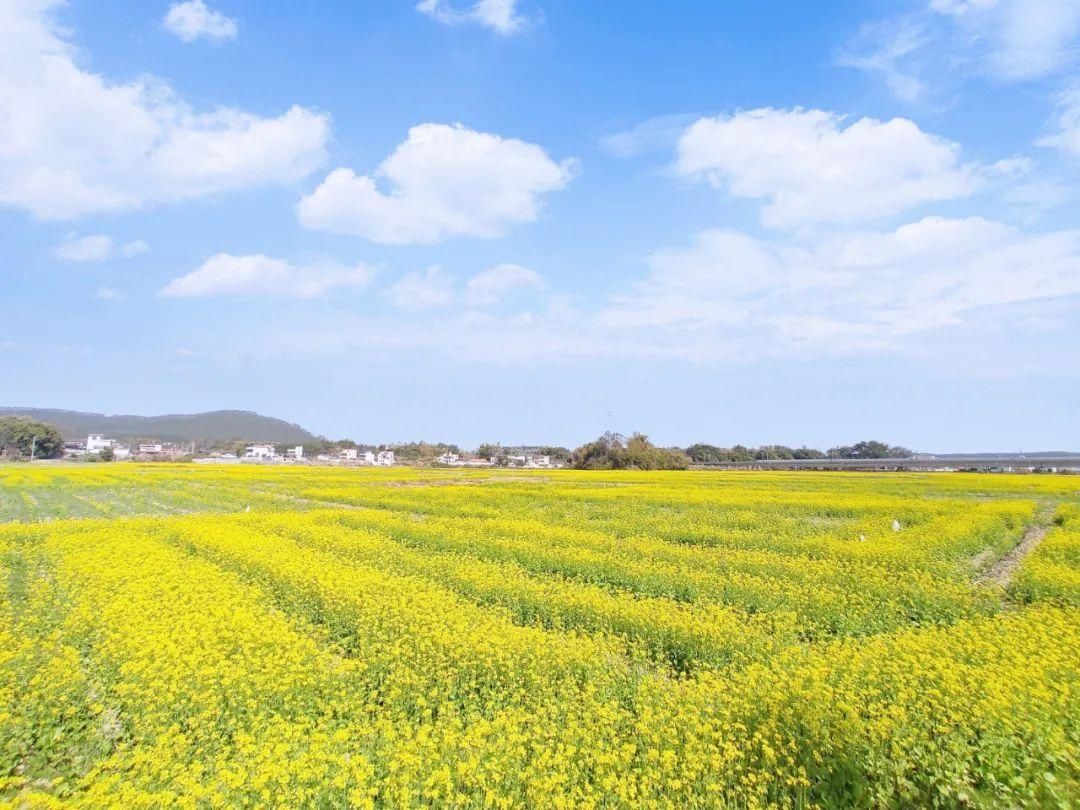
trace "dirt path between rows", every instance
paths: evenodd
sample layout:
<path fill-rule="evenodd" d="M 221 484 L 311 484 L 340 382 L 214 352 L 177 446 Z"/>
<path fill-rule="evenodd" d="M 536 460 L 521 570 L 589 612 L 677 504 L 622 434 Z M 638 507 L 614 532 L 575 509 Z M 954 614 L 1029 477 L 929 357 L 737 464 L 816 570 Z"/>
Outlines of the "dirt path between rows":
<path fill-rule="evenodd" d="M 1050 516 L 1054 513 L 1052 509 L 1042 509 L 1037 517 L 1038 522 L 1027 528 L 1017 545 L 1000 558 L 997 562 L 979 576 L 976 580 L 976 584 L 992 584 L 1007 588 L 1011 581 L 1013 576 L 1025 557 L 1033 551 L 1043 539 L 1049 530 Z"/>

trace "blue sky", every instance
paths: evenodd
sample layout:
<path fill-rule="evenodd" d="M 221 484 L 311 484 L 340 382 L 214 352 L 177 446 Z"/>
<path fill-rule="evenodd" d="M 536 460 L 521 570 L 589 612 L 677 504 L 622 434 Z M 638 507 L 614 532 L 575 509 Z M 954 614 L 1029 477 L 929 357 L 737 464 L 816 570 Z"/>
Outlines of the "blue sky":
<path fill-rule="evenodd" d="M 584 3 L 567 0 L 436 0 L 345 3 L 0 0 L 0 403 L 144 414 L 242 407 L 293 420 L 323 434 L 368 441 L 427 440 L 580 443 L 606 428 L 646 431 L 658 442 L 836 444 L 874 437 L 926 450 L 1080 449 L 1080 0 L 921 0 L 908 2 Z"/>

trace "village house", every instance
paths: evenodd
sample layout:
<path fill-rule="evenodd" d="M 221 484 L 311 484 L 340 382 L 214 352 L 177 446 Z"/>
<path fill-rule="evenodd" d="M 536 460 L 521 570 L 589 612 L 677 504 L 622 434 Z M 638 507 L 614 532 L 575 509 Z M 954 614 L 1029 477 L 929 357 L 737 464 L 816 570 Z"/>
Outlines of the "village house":
<path fill-rule="evenodd" d="M 99 453 L 107 449 L 112 449 L 116 443 L 114 440 L 105 438 L 103 434 L 89 434 L 86 441 L 85 448 L 85 453 Z"/>

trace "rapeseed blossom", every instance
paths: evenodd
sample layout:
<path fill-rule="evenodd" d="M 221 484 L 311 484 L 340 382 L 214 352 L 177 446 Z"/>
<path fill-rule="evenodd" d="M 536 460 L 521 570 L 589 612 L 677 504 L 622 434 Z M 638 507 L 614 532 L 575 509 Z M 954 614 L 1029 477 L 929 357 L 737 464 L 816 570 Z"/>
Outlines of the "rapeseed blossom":
<path fill-rule="evenodd" d="M 0 805 L 43 807 L 745 807 L 1072 806 L 1080 794 L 1080 481 L 1045 476 L 553 473 L 507 476 L 487 472 L 119 466 L 0 469 L 0 519 L 18 521 L 0 526 Z M 1022 564 L 1008 589 L 978 584 L 979 575 L 1045 515 L 1052 517 L 1045 539 Z"/>

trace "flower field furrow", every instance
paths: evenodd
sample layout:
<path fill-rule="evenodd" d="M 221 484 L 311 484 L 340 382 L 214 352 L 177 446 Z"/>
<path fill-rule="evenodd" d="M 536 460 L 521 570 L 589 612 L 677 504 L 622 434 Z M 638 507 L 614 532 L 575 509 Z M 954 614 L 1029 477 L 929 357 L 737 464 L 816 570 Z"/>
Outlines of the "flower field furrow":
<path fill-rule="evenodd" d="M 677 501 L 667 492 L 659 499 L 650 496 L 648 487 L 634 487 L 627 491 L 623 488 L 572 490 L 550 487 L 540 499 L 532 492 L 507 492 L 501 487 L 473 488 L 466 500 L 451 487 L 420 491 L 413 487 L 392 490 L 312 489 L 303 493 L 314 500 L 380 509 L 385 511 L 465 520 L 500 519 L 510 512 L 554 528 L 571 525 L 622 540 L 642 536 L 690 545 L 736 550 L 760 549 L 774 554 L 878 561 L 899 567 L 920 567 L 936 557 L 938 562 L 953 562 L 986 546 L 987 536 L 1007 534 L 1031 516 L 1034 506 L 1031 502 L 1004 501 L 981 504 L 941 498 L 922 501 L 867 494 L 834 495 L 825 501 L 815 495 L 778 490 L 767 495 L 717 489 L 695 496 L 694 490 L 681 490 Z M 908 544 L 888 543 L 893 520 L 899 520 L 913 538 Z M 857 545 L 850 542 L 862 536 L 867 540 Z"/>
<path fill-rule="evenodd" d="M 665 691 L 663 716 L 678 715 L 687 728 L 723 728 L 742 741 L 728 766 L 733 795 L 755 794 L 763 804 L 783 805 L 794 791 L 784 785 L 805 784 L 812 802 L 825 806 L 906 807 L 1071 807 L 1080 791 L 1080 630 L 1075 611 L 1041 608 L 1018 614 L 966 620 L 953 627 L 910 630 L 859 641 L 843 640 L 808 649 L 793 648 L 771 661 L 722 677 L 709 673 Z"/>
<path fill-rule="evenodd" d="M 651 656 L 669 664 L 681 673 L 700 666 L 723 666 L 755 660 L 773 650 L 796 641 L 795 617 L 789 614 L 751 616 L 729 608 L 711 605 L 695 607 L 669 599 L 644 597 L 556 577 L 537 577 L 513 562 L 492 563 L 470 556 L 444 551 L 416 551 L 370 531 L 315 524 L 308 516 L 276 516 L 243 522 L 267 534 L 282 535 L 345 560 L 405 575 L 418 575 L 445 586 L 479 604 L 506 607 L 517 624 L 617 634 L 647 649 Z"/>
<path fill-rule="evenodd" d="M 599 667 L 614 673 L 628 666 L 619 644 L 601 634 L 587 635 L 516 626 L 504 609 L 482 609 L 443 587 L 416 576 L 391 573 L 372 566 L 348 564 L 332 555 L 279 536 L 268 543 L 266 535 L 241 523 L 230 525 L 203 519 L 178 521 L 172 542 L 222 564 L 269 593 L 281 610 L 325 626 L 331 640 L 351 656 L 379 666 L 387 682 L 397 688 L 399 672 L 424 669 L 441 684 L 443 691 L 466 704 L 502 694 L 520 700 L 582 680 Z M 394 699 L 409 697 L 395 693 Z"/>
<path fill-rule="evenodd" d="M 421 550 L 455 551 L 488 560 L 516 563 L 532 573 L 557 575 L 659 598 L 668 598 L 695 604 L 728 604 L 753 613 L 795 613 L 800 629 L 807 637 L 835 634 L 867 634 L 910 622 L 945 622 L 994 609 L 992 597 L 972 590 L 969 582 L 917 570 L 902 577 L 873 563 L 861 565 L 804 559 L 801 566 L 782 556 L 776 563 L 776 570 L 770 572 L 760 552 L 751 552 L 751 573 L 739 569 L 747 563 L 736 554 L 733 562 L 717 551 L 709 559 L 713 566 L 692 562 L 687 549 L 643 538 L 616 542 L 581 533 L 545 531 L 523 521 L 454 522 L 400 520 L 380 512 L 347 512 L 321 515 L 315 519 L 356 527 L 379 527 L 396 540 Z"/>
<path fill-rule="evenodd" d="M 331 794 L 342 800 L 363 781 L 364 767 L 350 767 L 344 746 L 311 747 L 312 735 L 319 731 L 319 720 L 340 698 L 335 689 L 342 666 L 279 616 L 261 607 L 253 592 L 206 564 L 189 558 L 161 543 L 162 525 L 126 523 L 122 531 L 96 521 L 97 526 L 67 524 L 51 533 L 43 546 L 56 563 L 56 576 L 74 598 L 64 632 L 91 640 L 94 685 L 115 750 L 85 777 L 80 799 L 89 806 L 115 803 L 124 806 L 160 806 L 184 799 L 188 803 L 254 803 L 287 787 L 299 797 L 307 790 L 345 779 Z M 362 763 L 361 751 L 352 750 L 351 756 Z"/>

